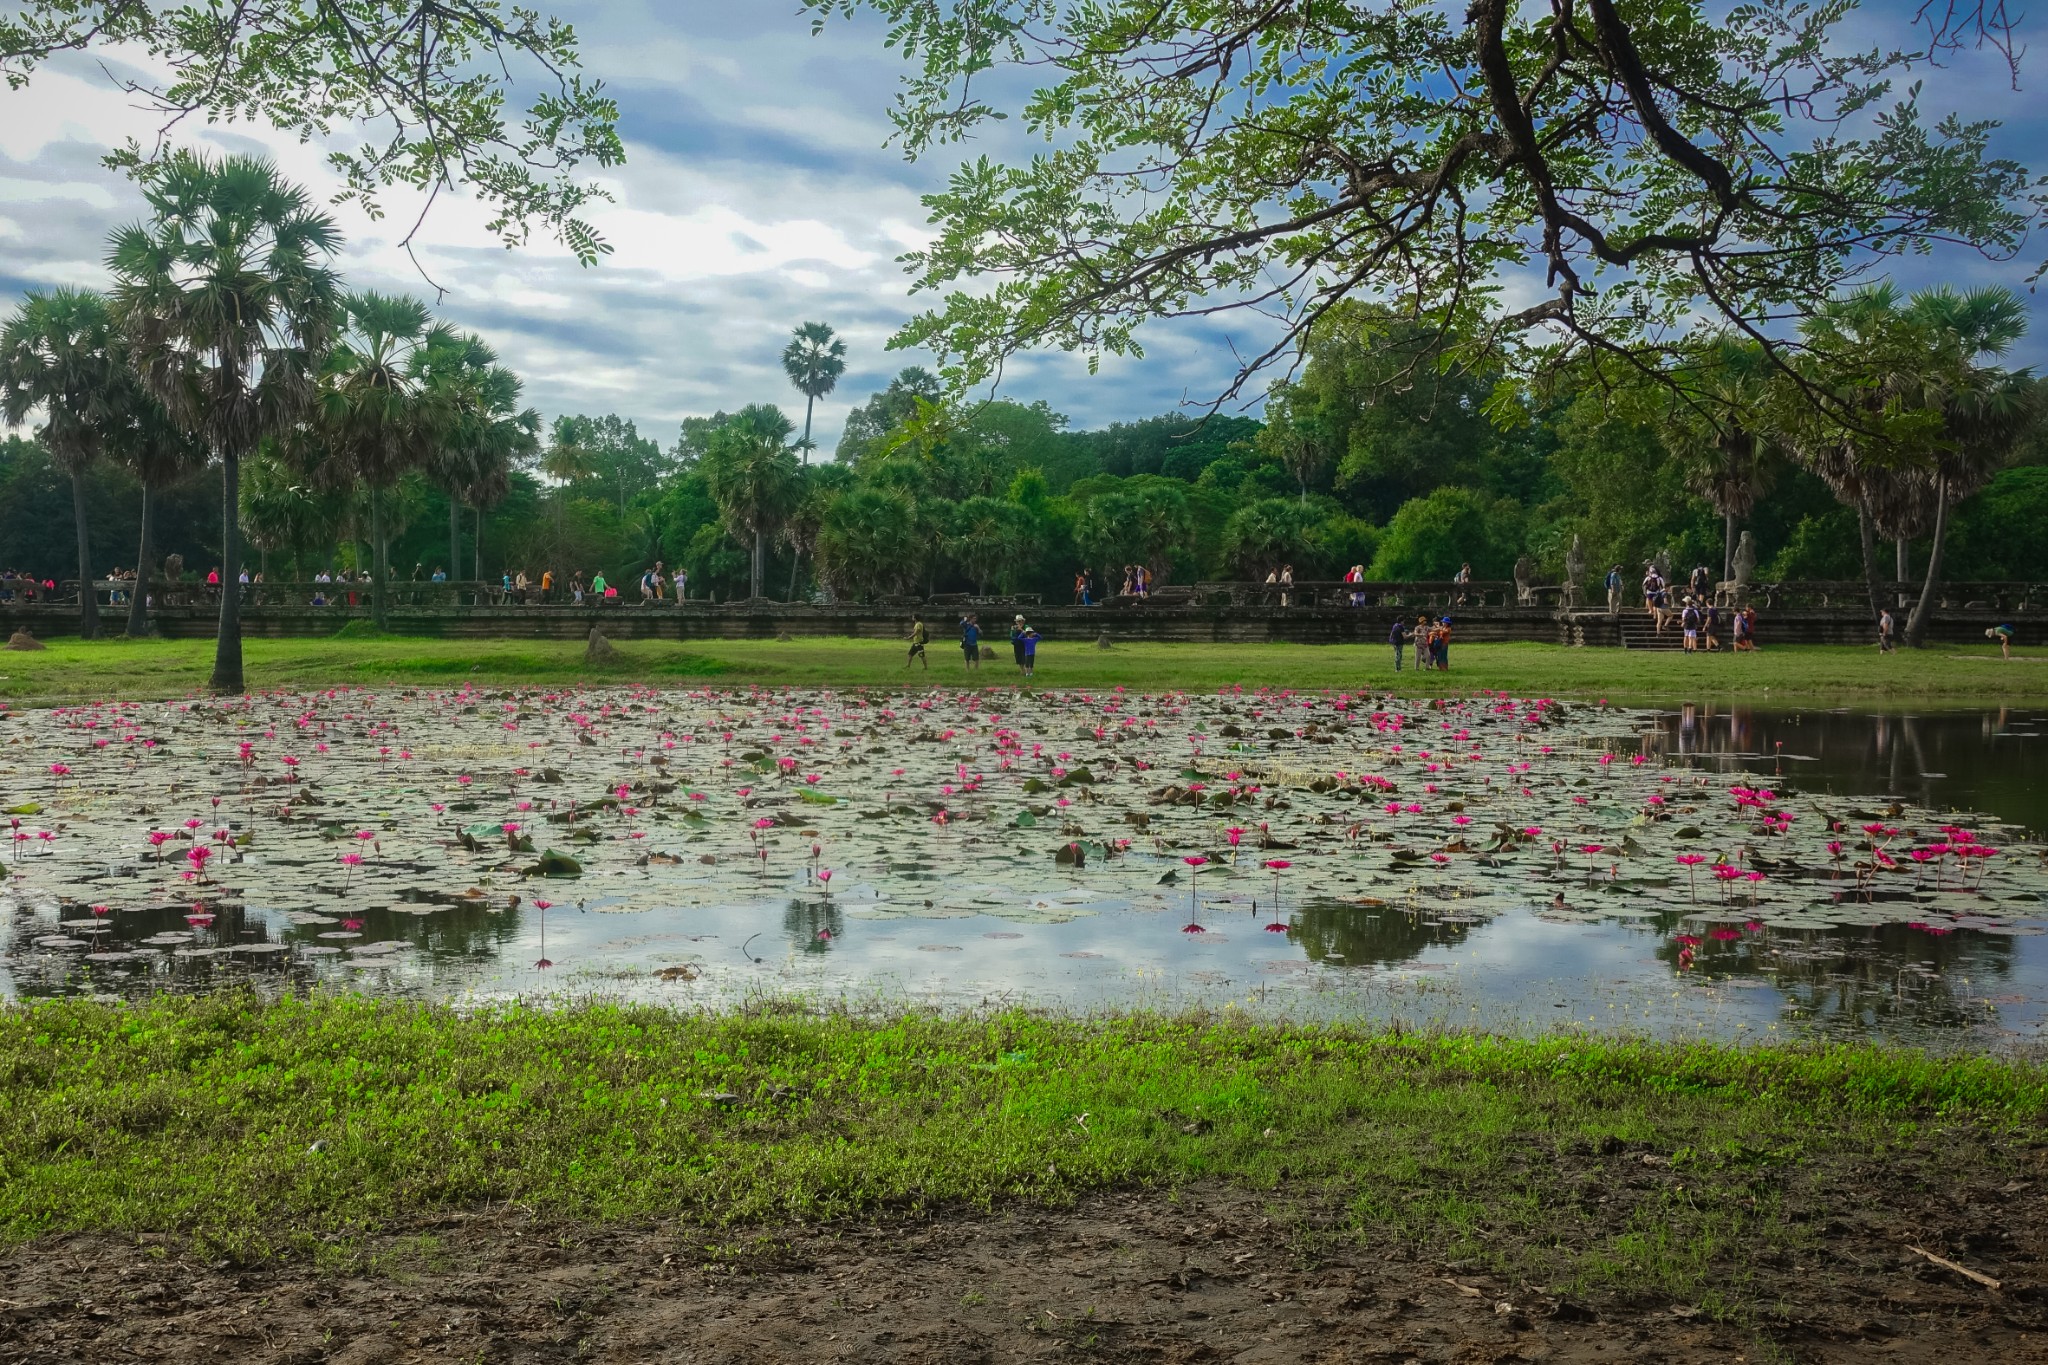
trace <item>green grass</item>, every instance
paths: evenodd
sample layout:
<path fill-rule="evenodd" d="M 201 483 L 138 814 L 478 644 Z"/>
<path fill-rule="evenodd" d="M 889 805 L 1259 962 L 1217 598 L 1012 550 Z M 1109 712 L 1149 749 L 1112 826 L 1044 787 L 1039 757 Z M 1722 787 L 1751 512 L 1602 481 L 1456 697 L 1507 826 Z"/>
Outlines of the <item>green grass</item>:
<path fill-rule="evenodd" d="M 2048 1118 L 2048 1074 L 2028 1064 L 1870 1049 L 1738 1049 L 1565 1037 L 1420 1036 L 1170 1018 L 908 1017 L 881 1021 L 780 1011 L 702 1016 L 606 1006 L 473 1013 L 345 996 L 267 1005 L 229 995 L 125 1006 L 63 1001 L 0 1013 L 0 1235 L 14 1240 L 73 1230 L 184 1234 L 235 1256 L 312 1252 L 454 1209 L 511 1203 L 558 1224 L 682 1218 L 712 1225 L 778 1224 L 1025 1199 L 1061 1203 L 1088 1189 L 1222 1182 L 1338 1212 L 1331 1235 L 1393 1242 L 1442 1261 L 1574 1290 L 1666 1295 L 1706 1306 L 1770 1287 L 1758 1282 L 1824 1237 L 1807 1219 L 1884 1198 L 1875 1169 L 1945 1190 L 2010 1179 L 2006 1155 Z"/>
<path fill-rule="evenodd" d="M 1491 688 L 1515 693 L 1628 701 L 1908 702 L 1917 705 L 2021 704 L 2048 701 L 2048 654 L 2032 651 L 2005 663 L 1990 646 L 1941 647 L 1880 657 L 1873 649 L 1818 646 L 1775 647 L 1753 655 L 1704 657 L 1534 644 L 1457 645 L 1450 674 L 1394 673 L 1383 646 L 1128 644 L 1107 651 L 1055 641 L 1040 646 L 1038 687 L 1212 690 L 1222 686 L 1355 689 L 1370 687 L 1424 694 Z M 335 686 L 560 685 L 607 682 L 862 686 L 925 684 L 1011 686 L 1019 680 L 1005 659 L 969 675 L 955 651 L 934 645 L 932 669 L 905 672 L 902 646 L 886 641 L 827 639 L 620 643 L 621 660 L 600 669 L 585 666 L 581 642 L 477 641 L 372 636 L 342 639 L 249 640 L 245 643 L 248 686 L 258 689 L 321 689 Z M 0 700 L 32 704 L 175 697 L 203 691 L 211 666 L 211 641 L 59 641 L 42 652 L 0 653 Z"/>

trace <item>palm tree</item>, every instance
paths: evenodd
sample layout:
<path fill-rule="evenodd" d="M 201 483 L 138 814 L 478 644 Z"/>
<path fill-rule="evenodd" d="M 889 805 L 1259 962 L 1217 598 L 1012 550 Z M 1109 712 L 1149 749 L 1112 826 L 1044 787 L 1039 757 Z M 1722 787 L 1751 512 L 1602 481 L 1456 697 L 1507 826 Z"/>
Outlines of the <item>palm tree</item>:
<path fill-rule="evenodd" d="M 1028 510 L 1012 502 L 987 496 L 977 496 L 957 505 L 952 511 L 951 530 L 945 546 L 975 584 L 977 593 L 986 593 L 991 580 L 999 580 L 1020 566 L 1030 553 L 1034 522 Z"/>
<path fill-rule="evenodd" d="M 77 549 L 81 635 L 91 640 L 102 634 L 91 556 L 86 497 L 86 471 L 105 451 L 107 431 L 116 424 L 125 383 L 125 366 L 106 298 L 91 291 L 63 288 L 50 293 L 30 292 L 0 332 L 0 412 L 11 426 L 20 424 L 32 410 L 40 408 L 46 416 L 38 436 L 58 467 L 67 471 L 72 485 Z"/>
<path fill-rule="evenodd" d="M 139 638 L 150 633 L 148 606 L 152 567 L 155 555 L 154 531 L 157 499 L 160 491 L 206 465 L 209 457 L 204 444 L 178 425 L 156 399 L 144 391 L 131 370 L 124 374 L 118 428 L 108 434 L 108 452 L 135 473 L 142 490 L 136 587 L 130 596 L 126 635 Z"/>
<path fill-rule="evenodd" d="M 365 291 L 348 295 L 338 309 L 335 340 L 321 368 L 320 394 L 309 441 L 296 444 L 308 473 L 325 486 L 367 489 L 373 574 L 370 595 L 373 620 L 379 629 L 388 627 L 390 579 L 387 495 L 405 474 L 424 465 L 432 452 L 436 427 L 421 370 L 423 358 L 432 348 L 454 344 L 454 332 L 433 322 L 425 305 L 417 299 Z"/>
<path fill-rule="evenodd" d="M 894 591 L 912 582 L 921 562 L 923 541 L 917 531 L 912 503 L 903 494 L 876 486 L 859 486 L 836 500 L 825 510 L 818 541 L 817 561 L 821 575 L 833 588 L 850 596 L 867 596 Z"/>
<path fill-rule="evenodd" d="M 1666 444 L 1678 458 L 1681 474 L 1688 490 L 1708 501 L 1724 521 L 1723 581 L 1732 580 L 1738 523 L 1749 515 L 1770 484 L 1772 446 L 1760 433 L 1763 426 L 1762 410 L 1776 374 L 1761 345 L 1725 335 L 1713 339 L 1676 376 L 1683 395 L 1680 406 L 1668 413 L 1662 425 Z"/>
<path fill-rule="evenodd" d="M 782 355 L 783 366 L 793 386 L 806 397 L 806 411 L 802 437 L 798 447 L 806 465 L 812 445 L 812 419 L 815 402 L 832 391 L 845 370 L 846 347 L 827 324 L 806 322 L 795 329 Z"/>
<path fill-rule="evenodd" d="M 417 353 L 414 364 L 415 377 L 427 392 L 435 432 L 426 468 L 430 477 L 449 497 L 449 575 L 460 578 L 460 513 L 465 503 L 481 510 L 502 500 L 508 491 L 511 469 L 533 458 L 539 447 L 540 416 L 532 409 L 518 409 L 522 383 L 512 371 L 498 364 L 497 354 L 475 334 L 445 338 Z"/>
<path fill-rule="evenodd" d="M 743 543 L 751 536 L 752 552 L 750 597 L 760 598 L 765 567 L 764 552 L 767 537 L 793 509 L 800 490 L 795 456 L 787 443 L 792 427 L 787 417 L 771 405 L 749 405 L 709 438 L 700 464 L 711 498 L 717 503 L 729 532 Z"/>
<path fill-rule="evenodd" d="M 1943 362 L 1924 371 L 1925 389 L 1915 396 L 1920 404 L 1940 411 L 1942 436 L 1934 445 L 1927 473 L 1933 485 L 1932 539 L 1920 595 L 1908 619 L 1903 641 L 1911 648 L 1922 648 L 1940 582 L 1950 508 L 1981 490 L 2012 458 L 2017 441 L 2031 423 L 2034 393 L 2031 371 L 2009 372 L 1983 362 L 2003 356 L 2026 334 L 2026 305 L 2011 290 L 1990 286 L 1961 293 L 1944 287 L 1916 292 L 1906 310 L 1909 320 L 1939 346 Z"/>
<path fill-rule="evenodd" d="M 339 520 L 341 495 L 316 489 L 304 475 L 278 454 L 276 441 L 267 441 L 243 463 L 239 483 L 239 522 L 246 540 L 267 560 L 273 552 L 298 551 Z"/>
<path fill-rule="evenodd" d="M 113 306 L 142 382 L 182 427 L 200 437 L 221 461 L 223 489 L 222 590 L 212 689 L 221 692 L 243 691 L 239 577 L 238 485 L 240 462 L 266 437 L 297 426 L 315 399 L 317 370 L 334 328 L 339 282 L 325 263 L 341 241 L 334 223 L 267 161 L 240 155 L 216 161 L 186 150 L 173 155 L 144 190 L 154 221 L 118 230 L 111 240 L 109 263 L 117 279 Z"/>
<path fill-rule="evenodd" d="M 1908 540 L 1932 524 L 1936 537 L 1918 603 L 1907 623 L 1907 643 L 1921 645 L 1938 588 L 1949 507 L 1981 488 L 2008 459 L 2026 419 L 2028 374 L 2013 374 L 1983 363 L 2006 353 L 2025 332 L 2025 307 L 2007 290 L 1992 287 L 1960 294 L 1946 288 L 1922 291 L 1907 299 L 1888 283 L 1857 291 L 1820 309 L 1803 329 L 1814 354 L 1827 368 L 1820 372 L 1854 418 L 1798 438 L 1799 456 L 1846 503 L 1856 506 L 1873 615 L 1880 609 L 1874 536 Z"/>

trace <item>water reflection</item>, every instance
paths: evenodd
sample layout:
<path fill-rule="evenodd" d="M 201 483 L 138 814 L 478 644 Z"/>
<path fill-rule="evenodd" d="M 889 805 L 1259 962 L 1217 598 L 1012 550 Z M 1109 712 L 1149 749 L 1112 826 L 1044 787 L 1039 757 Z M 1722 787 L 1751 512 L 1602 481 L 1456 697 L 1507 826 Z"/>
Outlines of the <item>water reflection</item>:
<path fill-rule="evenodd" d="M 1645 752 L 1685 759 L 1713 770 L 1781 775 L 1817 792 L 1896 799 L 1934 808 L 1982 811 L 2030 831 L 2048 829 L 2048 785 L 2038 781 L 2048 711 L 2016 707 L 1981 711 L 1875 712 L 1845 709 L 1802 711 L 1690 702 L 1673 711 L 1654 714 L 1645 742 Z"/>
<path fill-rule="evenodd" d="M 233 983 L 271 994 L 341 987 L 428 999 L 485 1000 L 564 990 L 693 1004 L 725 1004 L 767 991 L 972 1005 L 993 1000 L 1074 1007 L 1229 1006 L 1342 1019 L 1394 1017 L 1526 1029 L 1568 1023 L 1683 1036 L 1736 1037 L 1751 1029 L 1980 1048 L 2048 1037 L 2048 938 L 2027 910 L 1929 887 L 1852 899 L 1874 923 L 1829 929 L 1768 926 L 1665 866 L 1634 865 L 1628 879 L 1594 883 L 1575 859 L 1516 881 L 1527 902 L 1461 901 L 1455 889 L 1411 891 L 1371 853 L 1361 857 L 1350 900 L 1290 883 L 1284 933 L 1264 932 L 1271 915 L 1253 910 L 1265 878 L 1204 881 L 1200 935 L 1182 934 L 1189 902 L 1178 881 L 1149 903 L 1091 897 L 1085 871 L 1056 870 L 1044 918 L 924 917 L 853 887 L 829 896 L 800 869 L 763 873 L 738 901 L 655 906 L 613 890 L 548 912 L 547 971 L 540 971 L 539 916 L 508 893 L 309 910 L 225 903 L 194 924 L 191 905 L 154 904 L 98 916 L 77 903 L 13 903 L 0 887 L 0 998 L 205 992 Z M 1777 776 L 1778 786 L 1810 793 L 1979 811 L 2011 824 L 2048 829 L 2048 787 L 2033 775 L 2047 711 L 2006 709 L 1976 713 L 1793 711 L 1700 703 L 1643 716 L 1642 751 L 1709 771 Z M 1773 884 L 1810 884 L 1816 901 L 1836 900 L 1840 866 L 1774 869 Z M 906 849 L 892 864 L 904 879 L 958 882 L 972 862 L 944 873 Z"/>

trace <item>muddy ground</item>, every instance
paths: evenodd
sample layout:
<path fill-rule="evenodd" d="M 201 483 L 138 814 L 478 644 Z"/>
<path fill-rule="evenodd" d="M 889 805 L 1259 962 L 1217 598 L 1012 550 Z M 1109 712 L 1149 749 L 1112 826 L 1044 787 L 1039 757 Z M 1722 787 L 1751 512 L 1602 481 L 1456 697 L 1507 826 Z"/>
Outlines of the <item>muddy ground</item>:
<path fill-rule="evenodd" d="M 818 1361 L 970 1365 L 1047 1360 L 1157 1363 L 1520 1362 L 2048 1362 L 2048 1203 L 2037 1180 L 1884 1199 L 1828 1222 L 1808 1263 L 1776 1268 L 1781 1299 L 1747 1305 L 1748 1322 L 1717 1322 L 1691 1304 L 1594 1294 L 1563 1297 L 1339 1235 L 1313 1208 L 1221 1187 L 1089 1195 L 1067 1210 L 1026 1207 L 768 1234 L 691 1228 L 547 1228 L 515 1210 L 437 1218 L 363 1245 L 343 1271 L 289 1259 L 246 1266 L 207 1260 L 164 1239 L 52 1238 L 0 1252 L 0 1359 L 9 1362 L 231 1362 L 249 1365 L 398 1365 L 402 1362 L 660 1362 L 755 1365 Z M 1995 1291 L 1906 1250 L 1911 1243 L 2001 1280 Z"/>

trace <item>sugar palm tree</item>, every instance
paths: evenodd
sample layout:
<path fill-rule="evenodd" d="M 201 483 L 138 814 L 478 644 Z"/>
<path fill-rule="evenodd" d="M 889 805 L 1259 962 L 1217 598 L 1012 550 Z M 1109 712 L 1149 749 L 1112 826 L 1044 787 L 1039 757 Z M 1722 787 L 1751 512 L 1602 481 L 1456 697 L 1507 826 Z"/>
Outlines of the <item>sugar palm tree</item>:
<path fill-rule="evenodd" d="M 244 689 L 240 621 L 239 464 L 265 437 L 295 428 L 313 404 L 319 367 L 333 332 L 340 286 L 327 261 L 341 245 L 335 223 L 265 160 L 240 155 L 217 160 L 187 150 L 173 155 L 143 190 L 153 218 L 114 233 L 108 262 L 117 280 L 113 306 L 141 381 L 180 426 L 200 437 L 221 462 L 223 491 L 222 584 L 215 664 L 210 684 L 219 693 Z"/>
<path fill-rule="evenodd" d="M 846 367 L 846 348 L 827 324 L 807 322 L 794 329 L 792 336 L 782 355 L 783 366 L 793 386 L 807 398 L 802 438 L 797 446 L 806 464 L 812 447 L 812 421 L 815 402 L 832 392 Z"/>
<path fill-rule="evenodd" d="M 449 497 L 449 574 L 460 578 L 460 514 L 465 503 L 481 510 L 502 500 L 509 490 L 511 469 L 532 460 L 539 448 L 540 417 L 532 408 L 520 410 L 521 383 L 512 371 L 498 364 L 496 352 L 474 334 L 449 336 L 417 353 L 414 364 L 417 381 L 423 385 L 434 430 L 425 472 Z"/>
<path fill-rule="evenodd" d="M 150 633 L 148 605 L 155 550 L 156 503 L 162 490 L 204 467 L 210 457 L 204 444 L 172 419 L 161 403 L 143 389 L 131 370 L 124 373 L 116 428 L 108 432 L 108 455 L 125 465 L 136 476 L 142 491 L 136 585 L 130 597 L 126 634 L 134 638 Z"/>
<path fill-rule="evenodd" d="M 308 442 L 295 443 L 295 449 L 313 455 L 304 465 L 316 481 L 326 486 L 367 489 L 372 563 L 371 604 L 373 620 L 380 629 L 388 626 L 390 565 L 387 505 L 390 492 L 404 475 L 425 465 L 433 451 L 437 425 L 422 370 L 425 356 L 434 348 L 454 345 L 454 331 L 433 322 L 424 304 L 417 299 L 365 291 L 347 295 L 338 309 L 335 340 L 321 368 L 319 396 Z"/>
<path fill-rule="evenodd" d="M 749 405 L 709 438 L 699 466 L 729 532 L 744 544 L 751 537 L 751 597 L 761 597 L 766 539 L 793 509 L 800 494 L 797 462 L 788 440 L 792 426 L 780 410 L 768 405 Z"/>
<path fill-rule="evenodd" d="M 69 475 L 74 501 L 81 634 L 90 639 L 102 634 L 92 565 L 86 498 L 87 472 L 105 452 L 107 431 L 117 422 L 126 383 L 125 366 L 107 300 L 96 292 L 66 288 L 47 293 L 31 292 L 0 330 L 0 413 L 14 426 L 39 408 L 46 416 L 37 434 L 57 466 Z"/>
<path fill-rule="evenodd" d="M 1772 445 L 1762 434 L 1765 408 L 1776 373 L 1760 345 L 1730 336 L 1711 339 L 1677 374 L 1679 399 L 1661 424 L 1665 441 L 1676 457 L 1687 489 L 1708 501 L 1722 518 L 1724 535 L 1723 581 L 1731 580 L 1739 522 L 1748 516 L 1770 483 Z"/>
<path fill-rule="evenodd" d="M 1950 507 L 1981 488 L 2011 456 L 2027 419 L 2029 376 L 1992 365 L 2025 334 L 2025 307 L 2008 289 L 1988 288 L 1961 293 L 1945 288 L 1921 291 L 1906 299 L 1889 284 L 1862 289 L 1819 310 L 1803 329 L 1812 352 L 1827 365 L 1822 373 L 1855 420 L 1799 441 L 1799 456 L 1846 503 L 1857 507 L 1873 614 L 1879 609 L 1874 535 L 1904 540 L 1931 526 L 1935 537 L 1919 599 L 1907 624 L 1907 643 L 1922 644 L 1938 587 Z"/>

